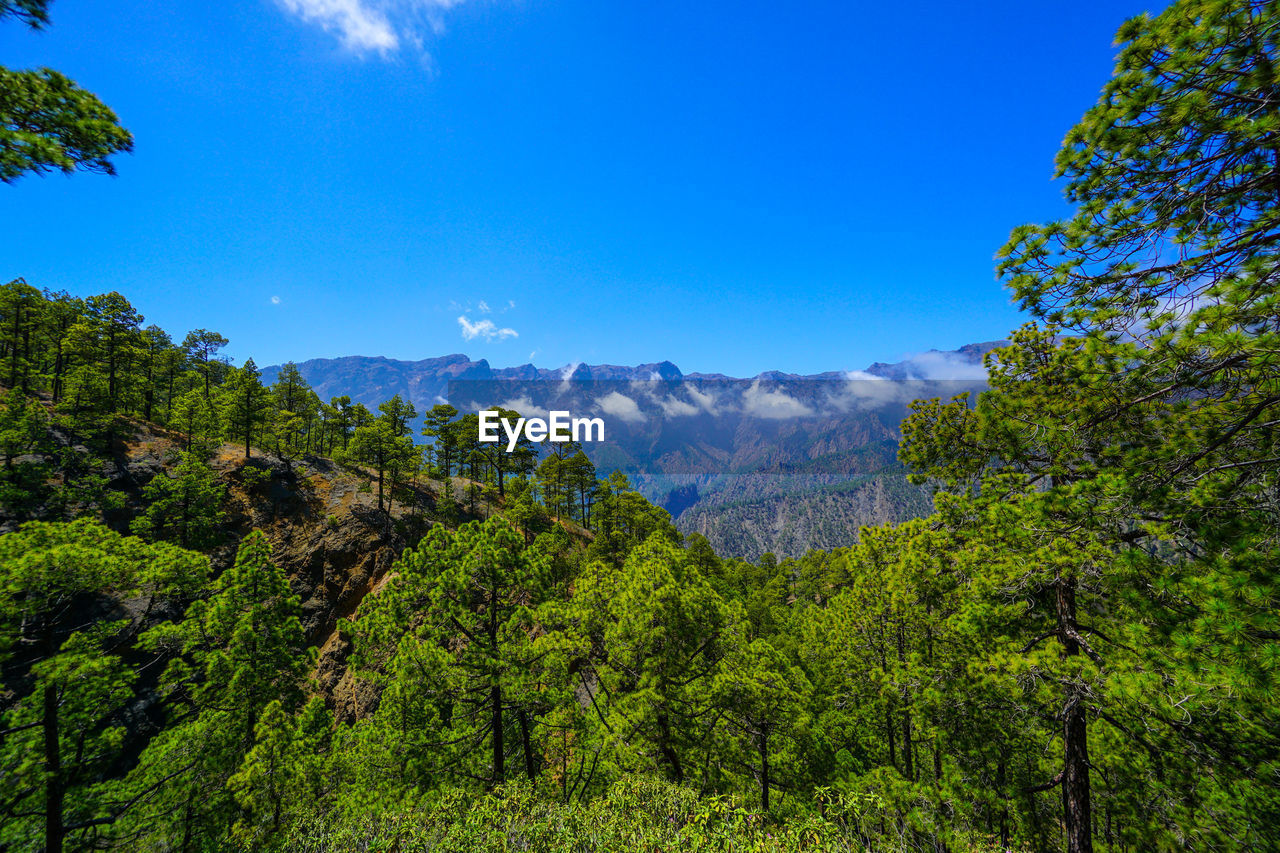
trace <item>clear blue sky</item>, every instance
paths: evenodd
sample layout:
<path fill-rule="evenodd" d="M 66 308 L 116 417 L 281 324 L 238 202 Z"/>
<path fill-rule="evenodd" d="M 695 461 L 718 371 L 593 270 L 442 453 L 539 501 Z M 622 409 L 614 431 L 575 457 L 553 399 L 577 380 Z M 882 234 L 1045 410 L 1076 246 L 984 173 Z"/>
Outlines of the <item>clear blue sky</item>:
<path fill-rule="evenodd" d="M 1064 133 L 1096 99 L 1112 68 L 1113 37 L 1123 18 L 1160 7 L 1135 2 L 625 2 L 581 0 L 231 0 L 225 2 L 55 0 L 52 28 L 37 34 L 9 21 L 0 26 L 0 64 L 55 67 L 104 98 L 136 137 L 136 151 L 118 161 L 119 176 L 26 177 L 0 189 L 0 276 L 84 295 L 120 289 L 147 318 L 179 337 L 194 326 L 219 330 L 231 339 L 230 355 L 265 363 L 355 354 L 415 359 L 462 351 L 497 365 L 671 361 L 685 370 L 750 375 L 769 368 L 812 374 L 1000 337 L 1022 321 L 993 274 L 993 255 L 1014 225 L 1066 212 L 1051 164 Z"/>

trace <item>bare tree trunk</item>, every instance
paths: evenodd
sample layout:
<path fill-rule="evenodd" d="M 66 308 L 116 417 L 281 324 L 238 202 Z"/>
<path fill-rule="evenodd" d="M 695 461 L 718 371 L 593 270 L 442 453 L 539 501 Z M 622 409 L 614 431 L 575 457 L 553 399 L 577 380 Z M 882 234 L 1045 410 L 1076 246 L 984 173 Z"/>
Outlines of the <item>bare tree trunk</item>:
<path fill-rule="evenodd" d="M 496 683 L 491 686 L 491 708 L 493 779 L 494 786 L 501 784 L 505 779 L 505 771 L 504 764 L 505 752 L 502 711 L 502 687 Z"/>
<path fill-rule="evenodd" d="M 529 781 L 533 782 L 536 776 L 537 771 L 533 754 L 527 715 L 525 711 L 522 709 L 518 711 L 518 716 L 521 732 L 526 772 Z"/>
<path fill-rule="evenodd" d="M 1063 803 L 1064 822 L 1067 838 L 1067 853 L 1092 853 L 1092 833 L 1086 707 L 1075 689 L 1067 699 L 1063 714 L 1064 761 L 1061 786 Z M 1068 658 L 1081 654 L 1076 621 L 1075 580 L 1071 577 L 1062 577 L 1057 584 L 1057 609 L 1059 637 Z"/>
<path fill-rule="evenodd" d="M 64 838 L 63 815 L 64 791 L 60 760 L 60 747 L 58 727 L 58 699 L 56 687 L 48 683 L 43 690 L 43 729 L 46 779 L 45 816 L 45 853 L 62 853 Z"/>
<path fill-rule="evenodd" d="M 761 733 L 759 743 L 759 750 L 762 770 L 761 775 L 761 790 L 762 812 L 769 813 L 770 771 L 768 737 L 767 733 Z"/>

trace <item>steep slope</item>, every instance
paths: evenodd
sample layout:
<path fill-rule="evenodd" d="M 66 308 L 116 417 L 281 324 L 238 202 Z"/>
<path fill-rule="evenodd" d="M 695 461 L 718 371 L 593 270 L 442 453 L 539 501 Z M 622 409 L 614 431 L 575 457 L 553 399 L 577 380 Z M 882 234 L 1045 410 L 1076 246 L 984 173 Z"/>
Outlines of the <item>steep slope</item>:
<path fill-rule="evenodd" d="M 445 488 L 453 488 L 461 517 L 448 519 L 452 525 L 484 514 L 484 504 L 476 505 L 476 515 L 467 514 L 459 480 L 452 483 L 422 482 L 410 490 L 411 502 L 394 501 L 389 512 L 378 509 L 370 473 L 320 457 L 284 458 L 255 448 L 247 460 L 242 446 L 225 444 L 215 450 L 208 463 L 225 492 L 221 538 L 207 550 L 215 576 L 232 564 L 240 540 L 255 528 L 267 534 L 274 562 L 284 570 L 302 603 L 302 622 L 308 642 L 321 648 L 315 675 L 322 691 L 332 698 L 338 696 L 348 650 L 336 630 L 339 619 L 352 616 L 365 596 L 374 590 L 403 550 L 414 543 L 436 517 L 436 503 Z M 51 429 L 51 438 L 92 476 L 101 477 L 107 492 L 117 496 L 103 519 L 122 534 L 146 507 L 144 490 L 154 477 L 174 476 L 184 436 L 139 420 L 121 420 L 110 447 L 93 452 L 61 428 Z M 9 532 L 29 518 L 58 519 L 81 508 L 46 506 L 21 511 L 0 503 L 0 532 Z M 353 695 L 349 689 L 341 694 L 349 704 Z"/>

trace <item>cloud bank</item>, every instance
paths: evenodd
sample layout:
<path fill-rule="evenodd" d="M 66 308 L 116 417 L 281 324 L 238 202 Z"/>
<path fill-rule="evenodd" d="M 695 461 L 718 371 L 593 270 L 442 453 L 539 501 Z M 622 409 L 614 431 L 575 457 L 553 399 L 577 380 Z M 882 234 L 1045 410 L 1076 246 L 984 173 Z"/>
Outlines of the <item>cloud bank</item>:
<path fill-rule="evenodd" d="M 955 353 L 932 351 L 913 356 L 907 362 L 907 371 L 910 378 L 929 380 L 950 380 L 981 381 L 987 378 L 986 369 L 981 362 L 975 363 Z"/>

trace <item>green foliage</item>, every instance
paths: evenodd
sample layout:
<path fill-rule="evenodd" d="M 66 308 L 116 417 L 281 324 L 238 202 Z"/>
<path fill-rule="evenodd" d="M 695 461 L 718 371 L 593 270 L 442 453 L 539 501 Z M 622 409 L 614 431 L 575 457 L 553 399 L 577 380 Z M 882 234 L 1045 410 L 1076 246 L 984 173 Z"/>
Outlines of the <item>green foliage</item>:
<path fill-rule="evenodd" d="M 170 409 L 170 425 L 182 431 L 186 436 L 186 447 L 188 454 L 197 457 L 206 457 L 211 453 L 219 438 L 222 431 L 217 411 L 209 399 L 200 388 L 193 388 L 172 402 Z"/>
<path fill-rule="evenodd" d="M 485 851 L 511 849 L 545 851 L 617 851 L 656 850 L 729 851 L 863 851 L 869 848 L 844 815 L 855 813 L 856 807 L 835 796 L 825 808 L 839 819 L 827 821 L 814 815 L 782 824 L 774 823 L 733 797 L 699 797 L 696 792 L 657 779 L 634 777 L 618 781 L 603 795 L 585 803 L 560 804 L 537 797 L 526 785 L 510 784 L 488 795 L 474 797 L 455 792 L 433 803 L 388 807 L 384 804 L 362 813 L 317 815 L 302 824 L 290 841 L 292 850 L 308 853 L 331 850 L 467 851 Z M 906 850 L 902 844 L 876 846 L 879 851 Z M 967 849 L 993 852 L 995 848 L 980 842 Z"/>
<path fill-rule="evenodd" d="M 575 582 L 568 639 L 575 654 L 575 667 L 602 729 L 603 748 L 621 768 L 659 772 L 679 785 L 705 774 L 710 744 L 707 734 L 717 715 L 711 684 L 725 654 L 733 612 L 691 562 L 686 553 L 662 533 L 656 533 L 628 554 L 619 572 L 601 561 L 589 564 Z"/>
<path fill-rule="evenodd" d="M 506 778 L 507 739 L 511 730 L 520 730 L 523 771 L 532 778 L 538 772 L 536 746 L 530 739 L 530 717 L 539 711 L 536 683 L 531 682 L 530 664 L 539 656 L 532 630 L 537 623 L 536 610 L 546 588 L 547 560 L 524 547 L 522 539 L 502 520 L 467 523 L 455 534 L 435 526 L 416 549 L 404 553 L 393 569 L 394 576 L 378 596 L 367 600 L 352 628 L 358 651 L 357 665 L 384 690 L 370 736 L 387 755 L 380 763 L 394 768 L 401 785 L 426 787 L 444 779 L 482 779 L 496 785 Z"/>
<path fill-rule="evenodd" d="M 14 533 L 0 535 L 0 670 L 6 678 L 0 698 L 0 773 L 7 783 L 0 797 L 0 844 L 53 850 L 70 841 L 83 842 L 105 831 L 133 804 L 111 772 L 124 758 L 126 731 L 123 725 L 142 663 L 130 651 L 152 608 L 196 590 L 206 580 L 207 560 L 166 543 L 148 544 L 137 538 L 123 537 L 86 518 L 70 523 L 30 522 Z M 85 618 L 96 610 L 113 616 L 96 620 Z"/>
<path fill-rule="evenodd" d="M 384 504 L 384 482 L 390 481 L 385 491 L 389 493 L 388 504 L 393 501 L 395 487 L 420 468 L 421 456 L 409 437 L 403 433 L 395 414 L 384 414 L 378 418 L 355 429 L 350 446 L 344 456 L 349 461 L 361 462 L 371 465 L 376 473 L 378 488 L 378 505 L 381 510 Z"/>
<path fill-rule="evenodd" d="M 0 181 L 10 183 L 28 172 L 39 174 L 53 170 L 71 173 L 77 168 L 114 175 L 115 169 L 110 157 L 133 149 L 132 135 L 120 125 L 115 113 L 90 92 L 80 88 L 63 74 L 48 68 L 31 71 L 15 71 L 0 67 Z"/>
<path fill-rule="evenodd" d="M 271 423 L 273 412 L 270 396 L 260 380 L 260 372 L 250 357 L 241 368 L 231 370 L 222 393 L 222 412 L 228 437 L 243 444 L 245 459 L 250 458 L 252 442 L 256 438 L 260 439 Z"/>
<path fill-rule="evenodd" d="M 43 454 L 48 450 L 47 414 L 37 401 L 26 397 L 18 389 L 7 392 L 0 391 L 0 451 L 4 460 L 0 475 L 0 504 L 13 509 L 33 507 L 44 492 L 49 469 Z"/>
<path fill-rule="evenodd" d="M 156 475 L 143 490 L 147 507 L 132 523 L 133 532 L 148 539 L 173 541 L 185 548 L 206 549 L 216 545 L 224 535 L 221 527 L 225 514 L 223 507 L 227 492 L 209 467 L 191 454 L 185 454 L 170 476 L 166 471 Z"/>
<path fill-rule="evenodd" d="M 261 849 L 279 837 L 294 809 L 301 803 L 321 801 L 329 791 L 329 742 L 331 737 L 332 721 L 322 699 L 313 696 L 295 717 L 289 714 L 279 700 L 273 700 L 263 710 L 255 727 L 255 742 L 236 772 L 227 783 L 243 815 L 232 829 L 232 836 L 251 849 Z"/>
<path fill-rule="evenodd" d="M 441 404 L 426 412 L 429 472 L 444 479 L 436 518 L 461 520 L 455 487 L 499 516 L 452 531 L 437 526 L 398 560 L 329 649 L 351 651 L 336 715 L 302 689 L 308 669 L 297 599 L 258 531 L 180 622 L 155 624 L 203 579 L 204 563 L 167 543 L 120 537 L 94 524 L 30 525 L 0 538 L 0 707 L 3 846 L 114 845 L 122 849 L 446 849 L 1199 850 L 1276 849 L 1280 822 L 1280 650 L 1277 314 L 1276 4 L 1187 0 L 1124 26 L 1116 74 L 1058 155 L 1075 213 L 1065 221 L 1016 229 L 1001 254 L 1000 273 L 1035 320 L 987 358 L 991 388 L 977 397 L 917 402 L 904 426 L 901 459 L 936 496 L 930 518 L 860 530 L 855 545 L 794 560 L 722 560 L 703 536 L 686 539 L 616 471 L 602 482 L 578 447 L 558 446 L 539 465 L 531 447 L 510 454 L 477 442 L 476 418 Z M 0 447 L 5 498 L 33 503 L 57 454 L 47 439 L 60 419 L 106 441 L 127 414 L 163 418 L 187 434 L 189 453 L 173 474 L 152 481 L 136 530 L 206 547 L 217 523 L 218 485 L 204 462 L 219 434 L 286 455 L 327 451 L 377 471 L 379 504 L 390 515 L 425 462 L 406 434 L 417 408 L 396 396 L 373 413 L 344 397 L 322 403 L 291 364 L 268 392 L 251 361 L 234 370 L 216 356 L 226 339 L 199 329 L 177 348 L 115 292 L 81 301 L 14 282 L 0 288 Z M 164 725 L 130 740 L 129 714 L 143 696 Z M 883 494 L 905 506 L 920 498 L 899 480 Z M 43 3 L 0 6 L 37 24 Z M 745 521 L 760 495 L 725 503 Z M 245 465 L 240 476 L 250 489 L 270 473 Z"/>
<path fill-rule="evenodd" d="M 302 682 L 310 663 L 299 618 L 300 603 L 282 572 L 270 561 L 270 548 L 264 534 L 255 530 L 241 542 L 234 564 L 215 580 L 209 597 L 192 603 L 181 623 L 160 625 L 142 639 L 147 647 L 171 656 L 162 680 L 172 723 L 151 741 L 126 781 L 140 804 L 128 815 L 127 830 L 160 845 L 164 839 L 187 838 L 198 844 L 214 844 L 241 814 L 237 797 L 257 804 L 262 796 L 256 768 L 282 747 L 276 738 L 310 737 L 315 728 L 309 722 L 300 736 L 296 730 L 281 732 L 281 709 L 294 710 L 302 704 Z M 251 835 L 262 830 L 253 814 L 239 831 Z M 247 768 L 240 770 L 247 756 L 251 756 Z"/>
<path fill-rule="evenodd" d="M 451 424 L 458 414 L 458 409 L 446 403 L 436 405 L 425 414 L 422 434 L 426 437 L 435 439 L 435 448 L 434 455 L 436 460 L 435 473 L 446 480 L 451 474 L 453 465 L 456 459 L 453 439 L 455 434 Z"/>
<path fill-rule="evenodd" d="M 1276 373 L 1276 162 L 1272 150 L 1277 8 L 1272 3 L 1188 1 L 1126 23 L 1115 75 L 1098 103 L 1068 135 L 1057 163 L 1077 212 L 1067 221 L 1017 228 L 1001 253 L 1000 272 L 1024 307 L 1047 325 L 1026 327 L 987 359 L 993 387 L 970 410 L 964 401 L 920 405 L 904 427 L 903 459 L 957 494 L 940 500 L 941 523 L 965 538 L 958 566 L 972 597 L 957 628 L 992 641 L 981 653 L 983 685 L 1000 704 L 1053 724 L 1022 731 L 1058 754 L 1029 792 L 1059 788 L 1066 846 L 1075 852 L 1093 849 L 1099 812 L 1105 817 L 1107 843 L 1244 849 L 1261 845 L 1278 818 L 1273 775 L 1280 753 L 1273 702 L 1277 672 L 1277 474 L 1274 428 L 1280 405 Z M 1028 818 L 1033 834 L 1049 835 L 1033 811 Z"/>

